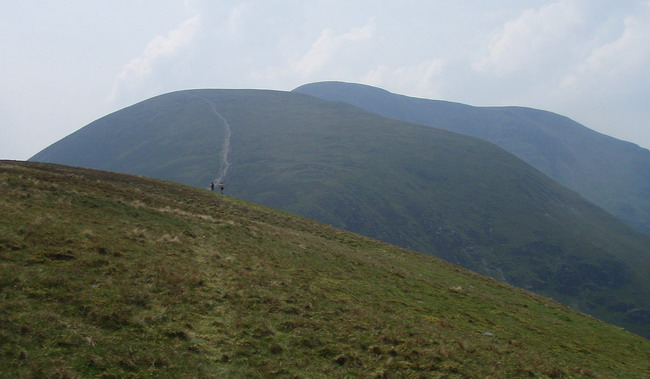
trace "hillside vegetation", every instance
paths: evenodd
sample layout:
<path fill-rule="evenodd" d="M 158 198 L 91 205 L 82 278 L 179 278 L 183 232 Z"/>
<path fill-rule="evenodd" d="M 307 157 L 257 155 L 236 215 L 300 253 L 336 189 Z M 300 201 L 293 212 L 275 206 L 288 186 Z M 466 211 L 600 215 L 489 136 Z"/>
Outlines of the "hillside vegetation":
<path fill-rule="evenodd" d="M 406 377 L 648 377 L 650 373 L 650 342 L 547 299 L 470 272 L 430 256 L 409 251 L 302 218 L 197 188 L 141 177 L 46 164 L 2 161 L 0 165 L 0 296 L 0 373 L 5 377 L 167 376 L 171 377 L 265 377 L 277 375 L 295 377 L 395 376 Z"/>
<path fill-rule="evenodd" d="M 322 82 L 309 84 L 296 88 L 296 92 L 308 94 L 331 101 L 343 101 L 383 116 L 478 137 L 494 143 L 517 156 L 559 182 L 576 191 L 588 199 L 646 234 L 650 236 L 650 150 L 598 133 L 564 116 L 535 109 L 519 107 L 476 107 L 457 103 L 408 97 L 391 93 L 382 89 L 358 84 L 337 82 Z"/>
<path fill-rule="evenodd" d="M 226 194 L 293 213 L 400 246 L 431 254 L 473 270 L 553 298 L 579 310 L 650 338 L 650 240 L 492 143 L 450 132 L 384 118 L 343 103 L 335 103 L 296 93 L 252 90 L 193 90 L 164 94 L 101 118 L 42 151 L 32 159 L 123 172 L 167 179 L 205 188 L 219 171 L 224 145 L 226 119 L 229 130 L 229 170 L 226 179 Z"/>

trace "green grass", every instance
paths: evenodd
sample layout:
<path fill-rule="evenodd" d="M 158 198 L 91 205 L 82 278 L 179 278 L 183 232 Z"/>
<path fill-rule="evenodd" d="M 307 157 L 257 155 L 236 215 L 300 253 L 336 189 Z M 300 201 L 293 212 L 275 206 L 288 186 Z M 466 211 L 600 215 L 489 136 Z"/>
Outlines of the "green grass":
<path fill-rule="evenodd" d="M 541 297 L 470 272 L 430 256 L 412 252 L 291 215 L 199 189 L 141 177 L 34 163 L 0 162 L 0 298 L 0 375 L 6 377 L 162 377 L 396 377 L 647 377 L 650 373 L 650 342 Z"/>
<path fill-rule="evenodd" d="M 642 319 L 650 313 L 650 263 L 648 253 L 650 240 L 503 150 L 481 140 L 430 128 L 386 119 L 344 104 L 323 102 L 296 94 L 256 91 L 230 91 L 204 90 L 201 95 L 212 99 L 233 127 L 232 168 L 228 178 L 229 194 L 304 216 L 404 247 L 431 254 L 470 269 L 555 298 L 567 304 L 645 336 L 650 336 L 650 326 Z M 618 306 L 627 303 L 627 311 Z M 634 309 L 641 317 L 629 313 Z"/>
<path fill-rule="evenodd" d="M 190 90 L 161 95 L 99 119 L 39 153 L 32 159 L 161 178 L 205 189 L 218 172 L 224 129 L 206 98 L 228 122 L 232 131 L 226 191 L 230 195 L 313 219 L 406 248 L 430 254 L 475 271 L 554 298 L 577 309 L 650 338 L 650 237 L 646 237 L 500 148 L 482 140 L 424 126 L 384 118 L 343 103 L 328 102 L 297 93 L 251 90 Z"/>

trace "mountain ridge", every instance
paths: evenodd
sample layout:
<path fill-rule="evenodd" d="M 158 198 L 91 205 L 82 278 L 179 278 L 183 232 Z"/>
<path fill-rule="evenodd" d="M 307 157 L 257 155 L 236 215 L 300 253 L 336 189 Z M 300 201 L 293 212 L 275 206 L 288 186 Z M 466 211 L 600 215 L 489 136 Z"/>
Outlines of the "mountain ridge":
<path fill-rule="evenodd" d="M 340 82 L 318 82 L 297 87 L 294 91 L 312 95 L 326 100 L 346 102 L 383 116 L 448 130 L 481 138 L 494 143 L 517 156 L 559 182 L 571 188 L 639 230 L 650 235 L 650 151 L 632 143 L 618 140 L 592 130 L 566 117 L 547 111 L 523 107 L 479 107 L 439 100 L 416 98 L 395 94 L 380 88 L 360 84 Z"/>

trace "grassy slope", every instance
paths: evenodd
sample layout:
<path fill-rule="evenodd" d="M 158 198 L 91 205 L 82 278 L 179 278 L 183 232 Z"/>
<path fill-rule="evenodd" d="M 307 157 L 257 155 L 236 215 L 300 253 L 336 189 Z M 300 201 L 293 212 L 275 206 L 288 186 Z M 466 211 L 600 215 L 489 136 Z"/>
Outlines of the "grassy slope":
<path fill-rule="evenodd" d="M 180 91 L 160 96 L 102 118 L 38 154 L 35 158 L 178 180 L 196 186 L 206 187 L 213 175 L 210 162 L 200 171 L 200 164 L 167 168 L 168 154 L 198 163 L 203 156 L 219 156 L 215 148 L 222 146 L 215 132 L 205 135 L 189 127 L 220 129 L 208 104 L 194 95 L 210 99 L 232 127 L 231 169 L 226 181 L 228 194 L 288 211 L 405 247 L 431 253 L 455 263 L 554 298 L 586 312 L 649 337 L 650 259 L 647 253 L 650 241 L 499 148 L 480 140 L 422 126 L 382 118 L 347 105 L 322 101 L 305 95 L 273 91 L 233 90 Z M 141 155 L 138 146 L 150 143 L 156 153 Z M 124 138 L 129 134 L 143 138 Z M 97 145 L 108 147 L 98 152 Z"/>
<path fill-rule="evenodd" d="M 449 261 L 555 298 L 582 310 L 649 336 L 650 326 L 647 321 L 650 291 L 650 241 L 509 154 L 489 143 L 448 132 L 380 118 L 343 104 L 324 103 L 293 94 L 252 91 L 204 91 L 203 95 L 214 100 L 233 128 L 232 170 L 228 180 L 231 193 L 239 197 L 312 218 L 349 230 L 423 252 L 432 253 Z"/>
<path fill-rule="evenodd" d="M 650 342 L 538 296 L 471 273 L 430 256 L 407 251 L 308 220 L 197 189 L 146 178 L 44 164 L 0 162 L 1 219 L 0 262 L 0 366 L 4 377 L 28 376 L 151 375 L 213 377 L 287 375 L 322 377 L 386 375 L 438 377 L 588 376 L 603 377 L 647 377 L 650 373 Z"/>
<path fill-rule="evenodd" d="M 333 101 L 343 101 L 384 116 L 470 135 L 490 141 L 514 154 L 556 180 L 580 193 L 587 198 L 638 229 L 650 235 L 650 150 L 597 133 L 567 118 L 550 112 L 518 107 L 474 107 L 456 103 L 415 98 L 398 95 L 376 88 L 357 84 L 334 82 L 321 82 L 298 87 L 296 91 Z"/>

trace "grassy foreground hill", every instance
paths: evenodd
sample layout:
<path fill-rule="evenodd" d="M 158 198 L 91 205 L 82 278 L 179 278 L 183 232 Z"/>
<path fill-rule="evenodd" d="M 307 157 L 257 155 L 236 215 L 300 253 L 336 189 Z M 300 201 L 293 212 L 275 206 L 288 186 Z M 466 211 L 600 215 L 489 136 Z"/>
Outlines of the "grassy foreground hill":
<path fill-rule="evenodd" d="M 0 296 L 0 372 L 4 377 L 173 376 L 199 377 L 284 376 L 309 377 L 377 376 L 466 377 L 647 377 L 650 373 L 650 341 L 569 309 L 553 301 L 470 272 L 430 256 L 406 250 L 285 213 L 183 185 L 141 177 L 47 164 L 1 161 L 0 166 Z"/>
<path fill-rule="evenodd" d="M 644 236 L 493 144 L 451 132 L 385 118 L 346 104 L 326 101 L 298 93 L 250 90 L 189 90 L 158 96 L 101 118 L 40 152 L 31 159 L 163 178 L 205 188 L 227 165 L 226 192 L 236 197 L 294 213 L 393 244 L 431 254 L 473 270 L 553 298 L 579 310 L 650 338 L 650 237 Z M 228 163 L 223 162 L 224 150 Z"/>
<path fill-rule="evenodd" d="M 297 87 L 296 92 L 308 94 L 331 101 L 343 101 L 383 116 L 452 131 L 481 138 L 494 143 L 517 156 L 559 182 L 578 192 L 583 196 L 646 234 L 650 235 L 650 151 L 631 143 L 622 141 L 596 132 L 566 117 L 545 111 L 521 107 L 476 107 L 452 102 L 415 98 L 391 93 L 382 89 L 353 83 L 331 82 L 320 82 Z"/>

